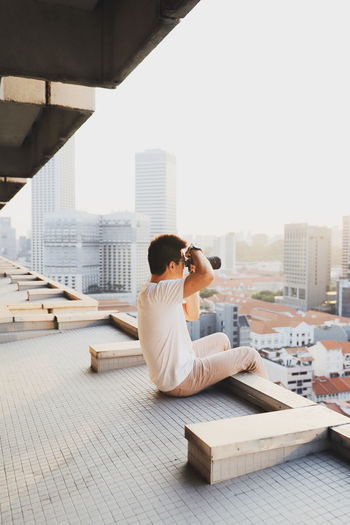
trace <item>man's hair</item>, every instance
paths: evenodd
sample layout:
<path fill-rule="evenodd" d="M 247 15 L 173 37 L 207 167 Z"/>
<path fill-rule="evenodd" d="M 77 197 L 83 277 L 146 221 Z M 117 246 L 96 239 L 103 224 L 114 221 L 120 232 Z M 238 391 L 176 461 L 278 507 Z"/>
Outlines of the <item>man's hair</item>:
<path fill-rule="evenodd" d="M 151 242 L 148 251 L 148 258 L 151 274 L 160 275 L 165 271 L 168 264 L 173 260 L 177 265 L 182 258 L 181 250 L 187 246 L 187 242 L 176 235 L 170 234 L 163 234 L 154 238 Z"/>

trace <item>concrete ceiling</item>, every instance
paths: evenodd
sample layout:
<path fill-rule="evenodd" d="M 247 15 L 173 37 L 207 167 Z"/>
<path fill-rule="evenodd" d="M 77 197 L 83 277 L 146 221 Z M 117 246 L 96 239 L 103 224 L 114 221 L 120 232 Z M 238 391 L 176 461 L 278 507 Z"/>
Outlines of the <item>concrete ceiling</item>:
<path fill-rule="evenodd" d="M 10 75 L 54 81 L 65 82 L 98 87 L 116 87 L 138 65 L 200 0 L 23 0 L 0 0 L 0 76 Z"/>
<path fill-rule="evenodd" d="M 94 111 L 94 86 L 113 88 L 122 82 L 126 77 L 160 42 L 200 0 L 0 0 L 0 210 L 19 190 L 63 145 Z"/>

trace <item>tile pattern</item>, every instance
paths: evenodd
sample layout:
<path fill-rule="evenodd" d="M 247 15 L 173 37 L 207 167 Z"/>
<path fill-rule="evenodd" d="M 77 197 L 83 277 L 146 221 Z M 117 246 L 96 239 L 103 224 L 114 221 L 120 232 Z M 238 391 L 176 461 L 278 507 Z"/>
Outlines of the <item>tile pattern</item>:
<path fill-rule="evenodd" d="M 348 524 L 350 513 L 350 480 L 348 464 L 329 453 L 321 453 L 211 486 L 207 485 L 186 463 L 187 443 L 184 437 L 184 424 L 255 413 L 257 409 L 214 387 L 192 398 L 172 399 L 158 393 L 148 380 L 145 366 L 97 374 L 90 372 L 89 344 L 105 343 L 129 338 L 109 325 L 75 330 L 50 336 L 0 345 L 0 525 L 25 524 L 144 524 L 307 524 Z"/>

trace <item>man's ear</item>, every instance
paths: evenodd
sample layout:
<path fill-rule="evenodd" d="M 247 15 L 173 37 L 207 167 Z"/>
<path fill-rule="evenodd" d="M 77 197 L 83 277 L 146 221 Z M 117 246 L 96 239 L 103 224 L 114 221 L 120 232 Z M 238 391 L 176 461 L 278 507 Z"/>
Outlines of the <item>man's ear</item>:
<path fill-rule="evenodd" d="M 174 261 L 170 261 L 170 263 L 168 265 L 168 269 L 172 271 L 175 269 L 176 265 Z"/>

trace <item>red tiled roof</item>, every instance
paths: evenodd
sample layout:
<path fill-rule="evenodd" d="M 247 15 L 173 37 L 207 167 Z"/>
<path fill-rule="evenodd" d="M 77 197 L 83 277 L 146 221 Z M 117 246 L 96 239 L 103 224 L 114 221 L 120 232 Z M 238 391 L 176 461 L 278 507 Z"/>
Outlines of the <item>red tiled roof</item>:
<path fill-rule="evenodd" d="M 324 376 L 316 377 L 313 383 L 313 390 L 316 395 L 324 395 L 335 394 L 343 392 L 350 391 L 350 377 L 328 378 Z"/>
<path fill-rule="evenodd" d="M 319 342 L 328 350 L 341 350 L 343 354 L 350 354 L 350 342 L 346 341 L 347 342 L 342 342 L 331 340 L 325 340 Z"/>

